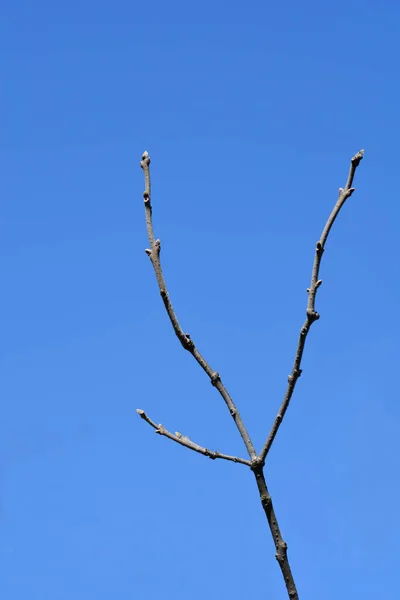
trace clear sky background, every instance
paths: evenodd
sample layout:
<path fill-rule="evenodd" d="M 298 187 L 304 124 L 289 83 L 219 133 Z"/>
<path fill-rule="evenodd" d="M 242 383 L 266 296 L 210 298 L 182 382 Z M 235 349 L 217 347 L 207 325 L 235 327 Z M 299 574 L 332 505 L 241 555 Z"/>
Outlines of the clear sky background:
<path fill-rule="evenodd" d="M 190 355 L 183 351 L 166 317 L 148 257 L 142 194 L 144 187 L 139 162 L 145 148 L 151 154 L 155 234 L 162 240 L 162 259 L 171 297 L 183 326 L 226 383 L 259 449 L 282 400 L 304 314 L 315 243 L 345 181 L 351 156 L 365 147 L 365 157 L 356 173 L 356 191 L 342 211 L 326 247 L 316 307 L 322 317 L 311 329 L 297 391 L 270 455 L 266 473 L 301 599 L 318 600 L 393 598 L 398 581 L 400 548 L 399 355 L 399 104 L 400 9 L 397 2 L 227 2 L 36 2 L 4 2 L 1 11 L 1 259 L 0 596 L 6 600 L 110 600 L 287 598 L 270 534 L 251 472 L 242 466 L 204 458 L 154 434 L 134 410 L 144 408 L 152 418 L 212 449 L 244 456 L 244 448 L 223 402 Z"/>

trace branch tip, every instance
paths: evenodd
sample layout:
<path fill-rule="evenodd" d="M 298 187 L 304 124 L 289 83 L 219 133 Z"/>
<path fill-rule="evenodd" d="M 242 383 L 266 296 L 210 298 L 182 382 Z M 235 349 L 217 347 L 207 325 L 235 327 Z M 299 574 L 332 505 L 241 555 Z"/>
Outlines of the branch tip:
<path fill-rule="evenodd" d="M 357 154 L 352 157 L 351 161 L 354 166 L 358 166 L 358 165 L 363 158 L 364 156 L 364 149 L 361 149 Z"/>
<path fill-rule="evenodd" d="M 147 151 L 144 151 L 142 155 L 142 159 L 140 165 L 142 169 L 150 164 L 150 157 Z"/>

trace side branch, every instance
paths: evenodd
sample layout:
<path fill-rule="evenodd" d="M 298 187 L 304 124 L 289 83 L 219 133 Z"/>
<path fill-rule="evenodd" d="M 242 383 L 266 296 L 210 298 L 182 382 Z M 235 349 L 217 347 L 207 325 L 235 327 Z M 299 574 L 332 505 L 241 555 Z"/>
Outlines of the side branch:
<path fill-rule="evenodd" d="M 189 334 L 184 332 L 179 322 L 171 302 L 167 289 L 165 280 L 162 271 L 160 258 L 161 244 L 159 239 L 155 240 L 152 222 L 152 211 L 150 189 L 151 191 L 150 174 L 150 158 L 147 152 L 143 152 L 141 166 L 144 172 L 145 182 L 144 198 L 147 232 L 151 248 L 146 250 L 146 252 L 152 262 L 161 296 L 167 313 L 175 333 L 184 349 L 190 352 L 200 366 L 210 378 L 211 383 L 219 392 L 228 408 L 245 445 L 250 458 L 254 458 L 257 455 L 253 444 L 241 418 L 240 414 L 222 381 L 218 372 L 214 371 L 197 349 Z"/>
<path fill-rule="evenodd" d="M 168 438 L 192 450 L 210 458 L 210 459 L 214 460 L 218 458 L 246 465 L 250 467 L 252 463 L 248 460 L 237 457 L 224 454 L 217 451 L 212 451 L 193 442 L 187 436 L 183 436 L 181 433 L 177 432 L 173 434 L 164 428 L 161 424 L 157 424 L 147 416 L 147 415 L 142 409 L 137 409 L 137 413 L 152 427 L 155 429 L 155 432 Z"/>
<path fill-rule="evenodd" d="M 259 455 L 261 460 L 264 461 L 271 447 L 288 407 L 297 382 L 302 372 L 301 368 L 301 363 L 306 340 L 309 331 L 313 322 L 319 319 L 320 315 L 315 310 L 315 303 L 317 291 L 323 281 L 319 279 L 319 272 L 322 258 L 329 233 L 342 207 L 354 191 L 352 184 L 356 170 L 362 159 L 364 154 L 364 150 L 360 150 L 351 160 L 350 169 L 346 184 L 344 188 L 339 188 L 339 192 L 338 199 L 326 223 L 320 238 L 317 242 L 314 260 L 310 287 L 307 289 L 308 299 L 306 315 L 306 319 L 301 329 L 298 342 L 292 371 L 288 378 L 288 386 L 282 403 L 267 439 Z"/>

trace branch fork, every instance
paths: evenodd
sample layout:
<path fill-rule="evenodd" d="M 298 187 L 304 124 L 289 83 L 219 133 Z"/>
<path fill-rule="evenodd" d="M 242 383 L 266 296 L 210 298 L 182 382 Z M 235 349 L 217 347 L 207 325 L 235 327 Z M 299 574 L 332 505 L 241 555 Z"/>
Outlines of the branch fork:
<path fill-rule="evenodd" d="M 144 172 L 145 190 L 143 194 L 145 209 L 146 224 L 150 248 L 145 250 L 152 263 L 163 302 L 174 331 L 184 349 L 191 353 L 194 358 L 210 379 L 212 386 L 216 388 L 226 405 L 233 419 L 249 456 L 249 460 L 210 450 L 194 442 L 179 432 L 172 433 L 149 418 L 143 410 L 137 409 L 138 414 L 160 435 L 164 436 L 189 449 L 208 457 L 213 460 L 222 459 L 242 464 L 248 466 L 254 474 L 258 488 L 261 502 L 275 543 L 276 555 L 285 583 L 288 595 L 291 600 L 298 600 L 298 594 L 287 556 L 287 545 L 282 537 L 264 475 L 264 467 L 267 457 L 291 400 L 297 381 L 302 374 L 301 364 L 306 340 L 312 324 L 321 317 L 315 309 L 317 291 L 323 282 L 318 278 L 322 258 L 329 233 L 343 205 L 355 190 L 352 186 L 355 173 L 365 153 L 361 149 L 351 160 L 349 173 L 345 187 L 339 189 L 338 199 L 328 219 L 316 245 L 310 285 L 307 289 L 308 298 L 306 312 L 306 318 L 300 330 L 292 371 L 289 375 L 285 394 L 268 436 L 261 451 L 257 453 L 235 404 L 224 385 L 218 372 L 214 371 L 198 350 L 189 334 L 185 333 L 180 325 L 169 296 L 161 267 L 160 256 L 161 243 L 159 239 L 155 240 L 152 221 L 150 170 L 150 158 L 148 152 L 143 153 L 140 165 Z"/>

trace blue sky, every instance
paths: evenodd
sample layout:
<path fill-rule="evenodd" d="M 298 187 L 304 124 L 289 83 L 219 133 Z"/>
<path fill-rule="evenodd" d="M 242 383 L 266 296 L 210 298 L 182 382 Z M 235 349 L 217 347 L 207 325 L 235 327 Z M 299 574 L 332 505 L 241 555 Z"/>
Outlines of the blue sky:
<path fill-rule="evenodd" d="M 241 441 L 220 398 L 191 357 L 181 349 L 164 312 L 148 257 L 139 160 L 145 148 L 151 154 L 155 234 L 161 238 L 163 266 L 172 299 L 182 324 L 227 385 L 258 448 L 263 444 L 283 395 L 305 309 L 315 242 L 346 178 L 351 155 L 366 148 L 355 182 L 356 191 L 343 209 L 326 247 L 316 308 L 322 314 L 308 338 L 301 379 L 265 469 L 301 598 L 326 600 L 389 597 L 397 583 L 400 550 L 399 409 L 397 377 L 400 326 L 398 141 L 400 89 L 398 75 L 400 8 L 396 2 L 270 3 L 170 2 L 39 2 L 6 2 L 1 11 L 1 161 L 2 165 L 1 262 L 2 292 L 0 462 L 0 596 L 8 600 L 81 600 L 181 598 L 199 599 L 287 598 L 251 473 L 243 466 L 206 459 L 158 436 L 136 415 L 135 408 L 144 408 L 154 420 L 210 448 L 244 456 Z"/>

